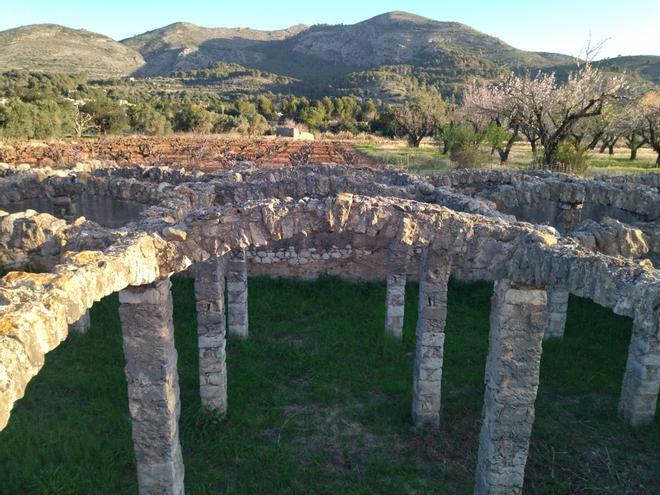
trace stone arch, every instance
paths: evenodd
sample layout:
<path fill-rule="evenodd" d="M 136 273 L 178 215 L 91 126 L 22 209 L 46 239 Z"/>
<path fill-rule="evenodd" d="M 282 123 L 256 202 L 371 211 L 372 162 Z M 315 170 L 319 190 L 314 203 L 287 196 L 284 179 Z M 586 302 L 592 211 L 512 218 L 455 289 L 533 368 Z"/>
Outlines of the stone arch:
<path fill-rule="evenodd" d="M 169 318 L 169 275 L 233 252 L 318 234 L 348 234 L 377 249 L 394 244 L 423 249 L 414 390 L 413 417 L 421 423 L 436 421 L 439 409 L 447 278 L 451 273 L 463 279 L 495 281 L 484 415 L 477 478 L 477 491 L 485 493 L 502 486 L 513 492 L 521 490 L 538 377 L 541 343 L 546 323 L 547 287 L 560 278 L 570 292 L 585 297 L 635 319 L 621 405 L 621 415 L 634 426 L 653 420 L 659 383 L 652 378 L 657 369 L 660 299 L 660 281 L 656 271 L 638 263 L 586 252 L 571 239 L 559 237 L 554 230 L 511 220 L 498 215 L 485 216 L 457 212 L 442 206 L 406 199 L 343 193 L 303 199 L 244 199 L 260 189 L 256 183 L 240 190 L 246 194 L 239 203 L 213 207 L 218 185 L 202 184 L 203 199 L 196 198 L 196 188 L 183 184 L 175 187 L 184 199 L 164 195 L 134 227 L 114 232 L 104 250 L 67 252 L 49 274 L 10 273 L 3 278 L 0 293 L 3 310 L 0 327 L 0 426 L 6 425 L 12 405 L 23 395 L 27 382 L 41 369 L 44 356 L 66 337 L 67 325 L 77 321 L 95 301 L 113 292 L 120 292 L 127 356 L 134 361 L 126 368 L 130 384 L 132 373 L 145 373 L 155 366 L 168 372 L 155 376 L 153 385 L 168 397 L 175 397 L 176 379 Z M 152 414 L 133 418 L 138 434 L 148 432 L 153 421 L 174 434 L 164 437 L 166 458 L 155 458 L 151 452 L 139 452 L 138 465 L 143 491 L 150 482 L 178 494 L 183 488 L 183 467 L 175 428 L 177 400 L 164 410 L 154 407 Z M 152 336 L 162 353 L 150 357 L 150 362 L 131 350 L 131 343 Z M 502 455 L 502 437 L 515 438 L 516 451 L 511 455 Z M 514 408 L 528 412 L 512 421 L 499 421 Z M 506 371 L 524 361 L 526 372 L 507 376 Z M 137 387 L 131 398 L 138 403 L 144 399 Z M 206 385 L 221 388 L 214 375 Z M 420 189 L 417 184 L 406 193 L 414 197 Z M 505 343 L 514 350 L 513 356 L 503 351 Z M 142 410 L 151 410 L 151 403 L 144 403 Z"/>

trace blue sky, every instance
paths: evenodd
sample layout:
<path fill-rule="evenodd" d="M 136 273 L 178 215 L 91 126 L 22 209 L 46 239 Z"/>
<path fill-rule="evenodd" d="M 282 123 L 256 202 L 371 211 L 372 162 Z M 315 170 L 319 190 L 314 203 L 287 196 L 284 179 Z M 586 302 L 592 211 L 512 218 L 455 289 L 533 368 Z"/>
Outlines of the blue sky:
<path fill-rule="evenodd" d="M 494 0 L 430 0 L 426 1 L 356 0 L 305 1 L 219 0 L 161 0 L 157 1 L 119 0 L 94 1 L 90 0 L 1 0 L 0 31 L 21 25 L 49 22 L 98 32 L 120 39 L 178 21 L 186 21 L 209 27 L 249 27 L 261 29 L 279 29 L 293 24 L 338 23 L 354 23 L 387 11 L 404 10 L 438 20 L 462 22 L 486 33 L 496 36 L 521 49 L 578 54 L 588 38 L 595 40 L 609 39 L 602 52 L 602 56 L 615 56 L 619 54 L 660 54 L 660 0 Z"/>

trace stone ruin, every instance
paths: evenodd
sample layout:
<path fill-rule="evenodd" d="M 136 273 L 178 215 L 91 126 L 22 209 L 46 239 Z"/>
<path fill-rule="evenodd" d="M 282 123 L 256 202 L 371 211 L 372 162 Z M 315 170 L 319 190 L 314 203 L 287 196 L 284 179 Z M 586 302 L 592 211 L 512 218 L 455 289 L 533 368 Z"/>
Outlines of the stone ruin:
<path fill-rule="evenodd" d="M 228 408 L 225 333 L 248 339 L 247 274 L 304 277 L 327 273 L 354 278 L 387 280 L 385 332 L 399 339 L 402 333 L 406 279 L 420 280 L 413 381 L 412 419 L 417 426 L 439 424 L 441 407 L 441 385 L 448 279 L 494 281 L 481 430 L 475 479 L 475 493 L 521 493 L 533 421 L 543 339 L 563 336 L 569 293 L 588 298 L 634 320 L 619 406 L 619 417 L 634 428 L 653 422 L 660 385 L 660 272 L 656 268 L 660 251 L 660 175 L 585 180 L 565 175 L 508 171 L 461 171 L 425 178 L 395 170 L 323 165 L 275 169 L 244 168 L 227 171 L 205 172 L 163 167 L 118 166 L 99 162 L 61 169 L 6 166 L 0 173 L 0 236 L 0 265 L 12 269 L 0 282 L 0 430 L 7 424 L 12 407 L 44 363 L 44 355 L 65 339 L 69 331 L 85 331 L 92 303 L 118 291 L 126 374 L 140 494 L 184 493 L 184 467 L 178 431 L 179 395 L 169 276 L 184 272 L 194 273 L 198 328 L 200 394 L 202 405 L 222 415 Z"/>

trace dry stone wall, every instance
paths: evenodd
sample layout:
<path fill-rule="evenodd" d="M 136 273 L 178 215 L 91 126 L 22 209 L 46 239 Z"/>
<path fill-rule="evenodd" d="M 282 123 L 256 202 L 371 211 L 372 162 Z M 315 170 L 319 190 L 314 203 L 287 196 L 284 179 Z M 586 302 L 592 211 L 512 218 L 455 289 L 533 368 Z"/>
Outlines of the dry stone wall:
<path fill-rule="evenodd" d="M 0 429 L 6 425 L 13 406 L 43 364 L 45 354 L 56 347 L 94 302 L 120 290 L 129 384 L 141 369 L 154 380 L 152 389 L 172 402 L 163 410 L 161 401 L 135 384 L 128 397 L 146 411 L 132 417 L 141 493 L 182 493 L 183 471 L 177 432 L 178 395 L 168 278 L 195 266 L 200 353 L 200 397 L 206 406 L 224 414 L 227 404 L 225 338 L 227 332 L 248 338 L 247 274 L 305 276 L 326 273 L 388 280 L 388 299 L 384 303 L 385 323 L 397 337 L 407 277 L 419 278 L 420 286 L 412 414 L 418 425 L 437 422 L 440 413 L 447 277 L 495 282 L 483 418 L 476 478 L 476 493 L 516 493 L 521 491 L 538 377 L 542 336 L 559 336 L 560 330 L 550 324 L 564 319 L 568 292 L 589 299 L 635 320 L 619 410 L 623 419 L 635 426 L 653 422 L 659 386 L 660 274 L 652 265 L 659 192 L 644 182 L 586 181 L 564 176 L 496 172 L 463 172 L 427 179 L 395 170 L 325 166 L 263 170 L 245 167 L 227 172 L 203 173 L 156 167 L 117 167 L 107 163 L 60 170 L 5 170 L 0 181 L 0 206 L 41 197 L 74 203 L 79 196 L 120 199 L 141 205 L 140 213 L 122 225 L 106 229 L 89 219 L 75 218 L 75 211 L 56 211 L 62 218 L 32 211 L 0 215 L 0 258 L 5 267 L 23 267 L 39 261 L 43 273 L 10 272 L 0 280 Z M 544 225 L 517 220 L 503 205 L 530 205 L 541 200 L 567 206 L 559 224 L 556 215 Z M 636 216 L 634 226 L 619 219 L 584 218 L 587 203 Z M 131 347 L 140 340 L 155 352 L 142 356 Z M 158 435 L 157 452 L 149 449 L 151 435 Z M 501 443 L 509 437 L 514 448 Z"/>

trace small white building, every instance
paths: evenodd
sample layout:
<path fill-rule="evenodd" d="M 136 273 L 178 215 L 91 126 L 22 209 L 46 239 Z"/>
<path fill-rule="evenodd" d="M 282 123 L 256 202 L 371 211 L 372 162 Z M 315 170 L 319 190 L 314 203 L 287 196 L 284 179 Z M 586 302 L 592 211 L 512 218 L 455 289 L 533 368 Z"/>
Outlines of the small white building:
<path fill-rule="evenodd" d="M 276 135 L 279 137 L 286 137 L 294 139 L 303 140 L 315 140 L 313 133 L 301 131 L 297 128 L 293 127 L 278 127 L 276 130 Z"/>

